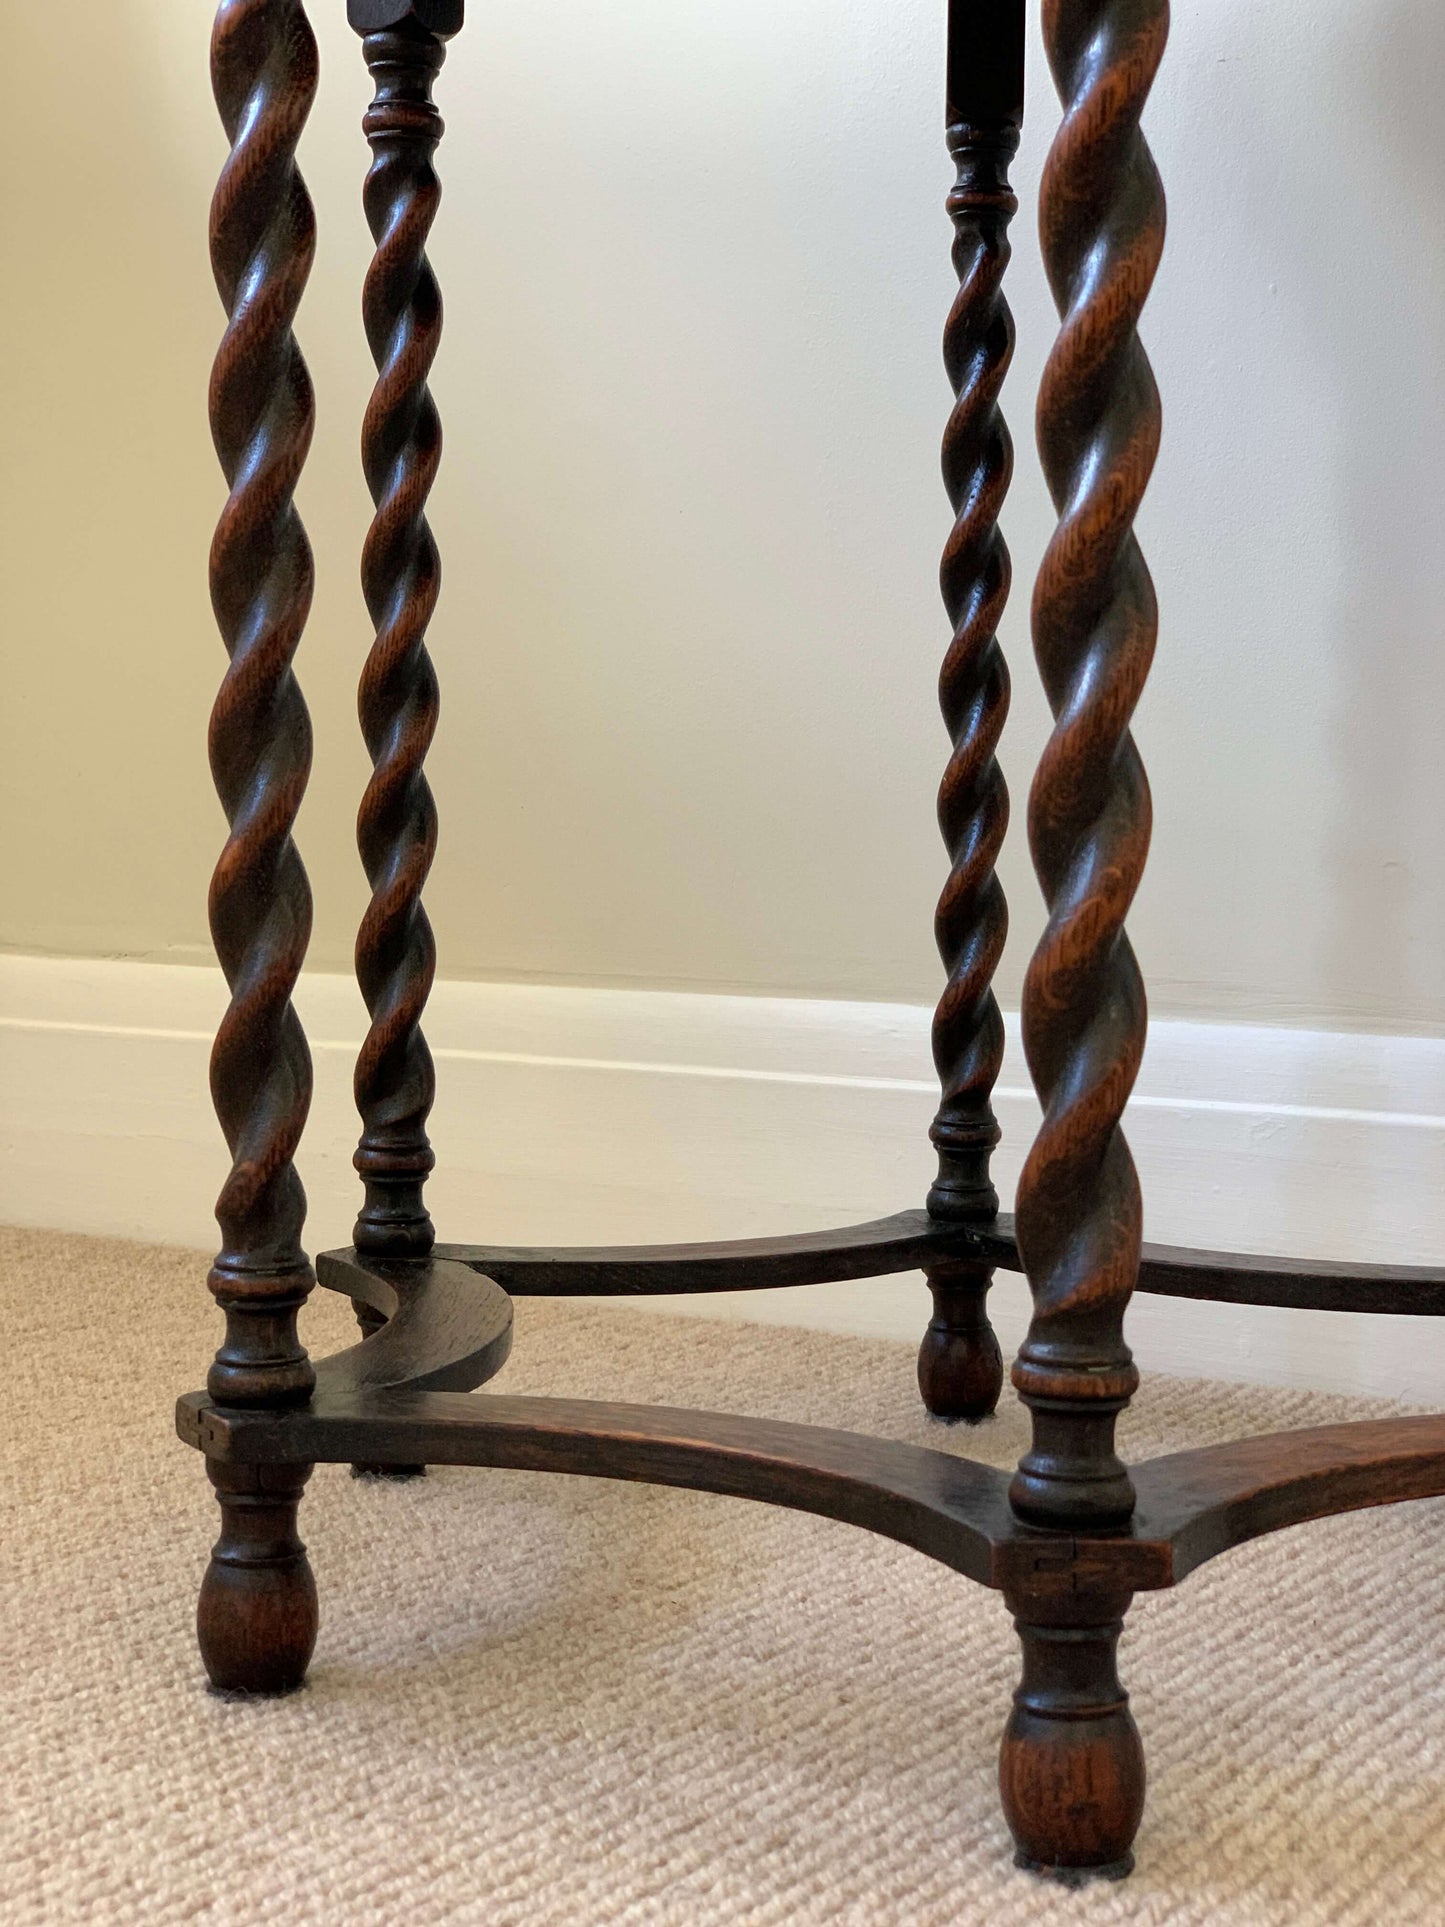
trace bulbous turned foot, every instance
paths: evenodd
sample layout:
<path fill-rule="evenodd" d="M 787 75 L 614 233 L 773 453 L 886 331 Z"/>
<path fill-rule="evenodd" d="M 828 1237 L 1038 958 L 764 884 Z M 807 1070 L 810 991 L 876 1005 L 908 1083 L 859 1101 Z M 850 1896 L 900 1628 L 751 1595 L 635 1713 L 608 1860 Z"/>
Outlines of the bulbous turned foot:
<path fill-rule="evenodd" d="M 927 1275 L 935 1311 L 925 1332 L 918 1356 L 918 1383 L 925 1406 L 932 1416 L 950 1422 L 978 1422 L 990 1416 L 997 1407 L 1005 1375 L 1000 1347 L 986 1313 L 986 1300 L 993 1273 L 961 1263 L 931 1268 Z"/>
<path fill-rule="evenodd" d="M 1121 1879 L 1133 1869 L 1133 1844 L 1144 1808 L 1145 1770 L 1142 1745 L 1116 1672 L 1115 1653 L 1128 1598 L 1083 1598 L 1041 1602 L 1010 1598 L 1023 1649 L 1023 1676 L 1003 1738 L 1000 1761 L 1000 1788 L 1005 1815 L 1015 1841 L 1018 1866 L 1073 1887 L 1098 1878 Z"/>
<path fill-rule="evenodd" d="M 424 1464 L 383 1464 L 357 1461 L 351 1465 L 352 1477 L 369 1481 L 406 1482 L 424 1477 L 427 1469 Z M 361 1300 L 353 1298 L 352 1304 L 364 1340 L 382 1329 L 387 1321 L 383 1314 Z"/>
<path fill-rule="evenodd" d="M 308 1465 L 235 1465 L 210 1462 L 207 1469 L 221 1505 L 222 1528 L 202 1584 L 197 1615 L 197 1630 L 203 1662 L 213 1690 L 228 1694 L 272 1696 L 293 1692 L 303 1684 L 318 1631 L 318 1601 L 314 1579 L 296 1528 L 299 1501 L 312 1468 Z"/>

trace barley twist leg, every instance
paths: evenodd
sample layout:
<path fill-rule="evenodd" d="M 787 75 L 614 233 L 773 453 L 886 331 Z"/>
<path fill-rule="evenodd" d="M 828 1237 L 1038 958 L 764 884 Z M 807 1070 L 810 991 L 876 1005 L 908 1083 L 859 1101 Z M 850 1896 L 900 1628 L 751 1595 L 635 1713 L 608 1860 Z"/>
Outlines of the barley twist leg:
<path fill-rule="evenodd" d="M 1154 591 L 1132 526 L 1158 451 L 1159 397 L 1135 328 L 1163 249 L 1164 197 L 1138 122 L 1166 40 L 1166 0 L 1048 0 L 1045 29 L 1066 112 L 1044 175 L 1041 199 L 1044 256 L 1063 321 L 1039 394 L 1039 444 L 1059 520 L 1040 572 L 1034 603 L 1035 651 L 1055 722 L 1030 796 L 1029 837 L 1049 916 L 1026 977 L 1023 1011 L 1025 1050 L 1045 1114 L 1018 1187 L 1017 1233 L 1036 1303 L 1032 1326 L 1013 1373 L 1016 1386 L 1035 1411 L 1035 1441 L 1014 1485 L 1015 1507 L 1035 1523 L 1107 1525 L 1129 1517 L 1133 1489 L 1113 1450 L 1114 1419 L 1138 1382 L 1121 1327 L 1138 1268 L 1142 1218 L 1138 1181 L 1120 1124 L 1143 1050 L 1147 1020 L 1143 987 L 1124 921 L 1143 872 L 1151 824 L 1148 784 L 1128 726 L 1149 670 L 1158 625 Z"/>
<path fill-rule="evenodd" d="M 353 0 L 352 21 L 363 29 L 383 15 L 388 23 L 364 33 L 363 46 L 376 94 L 363 124 L 374 155 L 363 195 L 376 250 L 363 293 L 364 321 L 378 376 L 363 428 L 363 463 L 375 510 L 362 559 L 363 586 L 375 633 L 360 684 L 358 712 L 374 769 L 358 817 L 358 842 L 372 894 L 356 943 L 356 974 L 372 1020 L 355 1071 L 355 1096 L 364 1127 L 355 1160 L 366 1195 L 353 1235 L 357 1250 L 373 1258 L 422 1258 L 435 1240 L 422 1189 L 435 1160 L 425 1131 L 436 1082 L 420 1020 L 435 974 L 435 944 L 421 898 L 436 848 L 437 816 L 423 765 L 439 719 L 438 685 L 425 640 L 440 588 L 440 559 L 424 512 L 442 451 L 440 421 L 427 384 L 442 330 L 441 298 L 425 249 L 441 194 L 432 159 L 444 126 L 431 98 L 431 85 L 444 60 L 446 35 L 460 25 L 461 7 L 379 6 Z"/>
<path fill-rule="evenodd" d="M 291 664 L 310 609 L 313 564 L 292 497 L 312 438 L 313 393 L 292 329 L 314 254 L 314 218 L 294 157 L 316 90 L 316 48 L 300 0 L 224 0 L 215 23 L 212 52 L 214 93 L 232 147 L 212 207 L 213 267 L 228 319 L 211 384 L 211 428 L 230 491 L 210 556 L 213 606 L 231 660 L 210 720 L 211 767 L 231 830 L 210 889 L 211 930 L 231 994 L 212 1052 L 211 1089 L 233 1162 L 216 1209 L 223 1241 L 208 1281 L 227 1318 L 226 1336 L 209 1373 L 208 1390 L 219 1405 L 272 1407 L 306 1400 L 315 1378 L 295 1321 L 315 1279 L 301 1244 L 306 1202 L 293 1162 L 312 1094 L 309 1053 L 291 998 L 310 936 L 311 892 L 291 833 L 311 765 L 310 724 Z M 305 1471 L 276 1486 L 258 1468 L 234 1467 L 216 1478 L 223 1530 L 203 1584 L 199 1620 L 203 1657 L 214 1685 L 229 1691 L 285 1691 L 303 1678 L 316 1630 L 315 1589 L 294 1526 Z M 265 1513 L 267 1546 L 258 1545 L 255 1522 Z"/>
<path fill-rule="evenodd" d="M 1023 6 L 1000 6 L 988 14 L 957 0 L 950 11 L 947 137 L 957 176 L 948 199 L 958 291 L 944 331 L 944 360 L 955 398 L 943 441 L 943 475 L 955 517 L 942 559 L 940 582 L 953 633 L 940 678 L 939 697 L 952 748 L 939 796 L 939 821 L 951 864 L 934 925 L 948 979 L 933 1022 L 933 1048 L 942 1100 L 930 1133 L 940 1165 L 927 1202 L 931 1215 L 956 1222 L 992 1219 L 999 1207 L 988 1164 L 1000 1136 L 990 1099 L 1003 1059 L 1003 1023 L 991 986 L 1007 934 L 1007 907 L 995 869 L 1008 823 L 1008 793 L 995 755 L 1009 703 L 1009 678 L 997 634 L 1010 589 L 1011 566 L 998 522 L 1012 475 L 1013 449 L 999 399 L 1014 349 L 1014 326 L 1002 286 L 1009 259 L 1008 225 L 1018 205 L 1007 172 L 1018 146 L 1023 100 Z M 938 1418 L 976 1420 L 994 1411 L 1003 1381 L 1002 1359 L 984 1307 L 993 1272 L 987 1267 L 952 1263 L 928 1269 L 935 1310 L 918 1356 L 919 1383 L 927 1408 Z"/>
<path fill-rule="evenodd" d="M 1037 581 L 1033 615 L 1036 656 L 1055 722 L 1031 792 L 1028 830 L 1049 919 L 1027 973 L 1023 1003 L 1024 1047 L 1045 1114 L 1019 1183 L 1015 1224 L 1034 1299 L 1033 1321 L 1012 1376 L 1032 1415 L 1033 1439 L 1010 1488 L 1014 1510 L 1028 1523 L 1069 1532 L 1122 1526 L 1133 1510 L 1134 1488 L 1114 1446 L 1115 1422 L 1138 1382 L 1122 1323 L 1138 1271 L 1142 1226 L 1141 1190 L 1120 1123 L 1145 1047 L 1144 985 L 1124 928 L 1143 871 L 1150 833 L 1149 787 L 1128 727 L 1152 659 L 1158 622 L 1153 587 L 1132 528 L 1160 443 L 1160 402 L 1136 327 L 1162 255 L 1164 196 L 1139 123 L 1168 36 L 1168 0 L 1044 0 L 1045 40 L 1065 110 L 1041 186 L 1043 256 L 1063 323 L 1038 398 L 1039 446 L 1059 521 Z M 1053 1596 L 1043 1578 L 1011 1600 L 1025 1652 L 1025 1676 L 1004 1741 L 1000 1781 L 1022 1863 L 1062 1878 L 1127 1871 L 1144 1798 L 1144 1757 L 1112 1657 L 1128 1600 L 1076 1581 Z"/>

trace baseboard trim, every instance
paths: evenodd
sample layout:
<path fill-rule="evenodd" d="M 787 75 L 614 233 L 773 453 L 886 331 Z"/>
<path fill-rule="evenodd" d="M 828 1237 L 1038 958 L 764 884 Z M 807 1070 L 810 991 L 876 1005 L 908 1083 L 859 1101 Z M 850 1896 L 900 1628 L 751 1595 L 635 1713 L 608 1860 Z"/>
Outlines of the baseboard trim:
<path fill-rule="evenodd" d="M 934 1101 L 926 1011 L 912 1006 L 454 981 L 438 985 L 427 1026 L 439 1067 L 433 1212 L 451 1241 L 590 1242 L 751 1236 L 865 1219 L 919 1202 L 931 1175 L 926 1132 Z M 1154 1241 L 1349 1259 L 1431 1264 L 1445 1248 L 1445 1040 L 1156 1020 L 1129 1124 Z M 0 956 L 0 1216 L 8 1222 L 208 1247 L 225 1158 L 207 1095 L 206 1062 L 225 992 L 218 971 L 186 966 Z M 1153 1369 L 1438 1402 L 1445 1377 L 1445 1335 L 1414 1321 L 1138 1300 L 1129 1333 L 1142 1364 Z M 318 1247 L 344 1242 L 356 1205 L 350 1071 L 365 1015 L 349 978 L 310 975 L 298 997 L 316 1057 L 316 1098 L 301 1165 L 311 1203 L 310 1240 Z M 918 1279 L 902 1279 L 676 1303 L 672 1309 L 915 1338 L 927 1303 Z M 999 1189 L 1010 1193 L 1037 1114 L 1012 1023 L 997 1105 L 1004 1131 Z M 995 1291 L 1004 1344 L 1016 1345 L 1027 1317 L 1027 1294 L 1012 1280 Z"/>

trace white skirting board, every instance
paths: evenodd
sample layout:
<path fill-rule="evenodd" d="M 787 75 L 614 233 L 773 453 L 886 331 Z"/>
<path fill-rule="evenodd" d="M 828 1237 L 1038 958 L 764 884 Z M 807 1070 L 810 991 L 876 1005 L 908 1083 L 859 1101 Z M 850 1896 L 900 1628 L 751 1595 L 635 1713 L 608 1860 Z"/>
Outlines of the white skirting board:
<path fill-rule="evenodd" d="M 453 1242 L 649 1242 L 759 1235 L 862 1220 L 922 1203 L 933 1166 L 926 1135 L 935 1102 L 926 1010 L 910 1006 L 454 981 L 438 984 L 427 1021 L 440 1083 L 432 1130 L 440 1165 L 428 1193 L 441 1238 Z M 1146 1235 L 1153 1241 L 1307 1256 L 1420 1264 L 1445 1262 L 1445 1040 L 1156 1020 L 1128 1127 L 1146 1196 Z M 207 1090 L 207 1051 L 225 992 L 218 972 L 194 967 L 12 956 L 0 958 L 0 1221 L 211 1248 L 216 1236 L 210 1208 L 226 1165 Z M 1129 1338 L 1144 1369 L 1445 1402 L 1445 1331 L 1432 1321 L 1230 1307 L 1139 1297 L 1130 1311 Z M 350 1071 L 365 1014 L 348 978 L 308 975 L 297 998 L 316 1057 L 316 1096 L 301 1165 L 311 1204 L 308 1241 L 314 1250 L 347 1243 L 357 1201 Z M 928 1295 L 917 1277 L 662 1302 L 661 1308 L 917 1339 Z M 996 1172 L 1006 1203 L 1037 1116 L 1011 1019 L 1008 1060 L 996 1102 L 1005 1137 Z M 1005 1277 L 992 1297 L 1005 1352 L 1017 1345 L 1027 1320 L 1027 1288 Z"/>

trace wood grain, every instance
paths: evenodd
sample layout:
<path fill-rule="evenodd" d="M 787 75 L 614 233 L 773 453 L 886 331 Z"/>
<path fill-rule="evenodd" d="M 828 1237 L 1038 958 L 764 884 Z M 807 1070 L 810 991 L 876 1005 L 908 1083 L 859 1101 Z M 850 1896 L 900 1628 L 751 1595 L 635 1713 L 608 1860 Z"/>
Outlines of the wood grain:
<path fill-rule="evenodd" d="M 1022 1010 L 1025 1053 L 1045 1113 L 1019 1179 L 1014 1223 L 1034 1298 L 1034 1316 L 1012 1376 L 1033 1417 L 1033 1440 L 1012 1487 L 1019 1515 L 1049 1526 L 1103 1525 L 1128 1519 L 1134 1491 L 1114 1448 L 1115 1419 L 1138 1383 L 1122 1320 L 1139 1271 L 1143 1201 L 1120 1121 L 1142 1057 L 1146 1030 L 1144 987 L 1124 926 L 1143 871 L 1151 824 L 1148 784 L 1128 727 L 1152 662 L 1158 620 L 1154 591 L 1132 527 L 1159 448 L 1161 405 L 1136 328 L 1163 249 L 1163 191 L 1138 125 L 1168 36 L 1168 0 L 1045 0 L 1045 41 L 1065 112 L 1040 185 L 1040 243 L 1062 324 L 1043 376 L 1038 403 L 1038 446 L 1059 520 L 1039 572 L 1033 607 L 1034 652 L 1055 723 L 1030 792 L 1029 840 L 1049 917 L 1026 974 Z"/>
<path fill-rule="evenodd" d="M 439 688 L 425 639 L 440 593 L 440 557 L 425 512 L 441 455 L 441 424 L 427 383 L 441 337 L 442 299 L 425 250 L 441 197 L 433 157 L 444 128 L 430 91 L 445 56 L 444 32 L 425 24 L 414 8 L 370 8 L 362 14 L 395 13 L 397 19 L 364 32 L 363 51 L 376 92 L 363 124 L 373 153 L 363 199 L 376 250 L 364 288 L 362 315 L 378 376 L 362 428 L 363 464 L 375 511 L 363 552 L 362 581 L 375 633 L 360 682 L 359 715 L 373 770 L 358 815 L 358 844 L 372 895 L 355 943 L 356 974 L 371 1020 L 355 1069 L 354 1090 L 363 1128 L 355 1159 L 366 1193 L 353 1235 L 357 1249 L 381 1258 L 424 1258 L 435 1240 L 422 1189 L 435 1161 L 425 1128 L 435 1095 L 434 1068 L 420 1022 L 436 972 L 435 940 L 421 898 L 437 843 L 437 814 L 423 766 L 439 720 Z"/>
<path fill-rule="evenodd" d="M 223 1242 L 207 1281 L 226 1318 L 226 1335 L 207 1376 L 210 1395 L 231 1406 L 284 1406 L 308 1398 L 316 1377 L 297 1330 L 297 1315 L 315 1280 L 301 1243 L 306 1199 L 293 1162 L 312 1097 L 310 1057 L 291 996 L 308 946 L 311 892 L 291 833 L 311 768 L 311 723 L 291 665 L 309 614 L 313 581 L 311 552 L 293 500 L 314 428 L 313 389 L 292 329 L 315 255 L 315 217 L 294 156 L 317 89 L 317 49 L 300 0 L 223 0 L 212 33 L 213 92 L 231 147 L 211 208 L 212 266 L 228 319 L 210 385 L 210 426 L 230 492 L 209 559 L 212 602 L 230 661 L 210 719 L 210 762 L 230 831 L 210 887 L 210 927 L 231 996 L 211 1053 L 211 1088 L 232 1163 L 216 1209 Z M 315 1586 L 295 1524 L 309 1467 L 296 1465 L 284 1476 L 212 1465 L 222 1527 L 202 1584 L 197 1624 L 203 1663 L 218 1690 L 267 1694 L 291 1691 L 303 1681 L 318 1624 Z"/>
<path fill-rule="evenodd" d="M 366 208 L 376 248 L 363 305 L 378 376 L 362 439 L 375 513 L 362 566 L 373 637 L 359 697 L 372 771 L 357 830 L 372 895 L 356 951 L 371 1027 L 356 1071 L 366 1195 L 353 1247 L 318 1259 L 320 1281 L 355 1304 L 363 1342 L 313 1366 L 297 1338 L 296 1313 L 315 1280 L 301 1245 L 305 1204 L 293 1161 L 310 1100 L 310 1058 L 290 1000 L 310 932 L 310 895 L 291 834 L 310 768 L 310 725 L 291 666 L 311 602 L 311 558 L 293 498 L 312 432 L 312 389 L 293 331 L 316 237 L 295 151 L 316 91 L 316 50 L 301 0 L 222 0 L 213 42 L 214 90 L 232 146 L 213 207 L 212 256 L 228 319 L 211 389 L 211 423 L 231 493 L 212 548 L 212 598 L 231 662 L 213 716 L 210 756 L 231 832 L 211 891 L 212 930 L 232 995 L 213 1057 L 213 1091 L 232 1157 L 211 1284 L 229 1322 L 206 1389 L 178 1401 L 177 1431 L 206 1455 L 222 1516 L 197 1615 L 206 1672 L 224 1693 L 280 1694 L 302 1683 L 317 1632 L 317 1593 L 296 1524 L 307 1477 L 320 1460 L 400 1476 L 436 1463 L 614 1478 L 694 1488 L 821 1514 L 884 1535 L 1002 1593 L 1017 1626 L 1024 1666 L 1000 1754 L 1000 1792 L 1022 1866 L 1066 1882 L 1127 1873 L 1144 1800 L 1144 1755 L 1115 1659 L 1132 1595 L 1172 1585 L 1234 1545 L 1330 1514 L 1445 1493 L 1445 1416 L 1332 1426 L 1174 1453 L 1126 1470 L 1114 1450 L 1114 1423 L 1137 1381 L 1121 1322 L 1132 1289 L 1243 1303 L 1441 1315 L 1445 1269 L 1309 1262 L 1142 1245 L 1140 1198 L 1121 1123 L 1145 1037 L 1144 991 L 1124 929 L 1149 842 L 1149 791 L 1128 729 L 1155 643 L 1154 593 L 1132 529 L 1159 443 L 1159 402 L 1136 329 L 1162 250 L 1165 204 L 1139 124 L 1168 33 L 1168 0 L 1043 0 L 1044 39 L 1065 110 L 1040 195 L 1043 255 L 1062 321 L 1039 398 L 1039 444 L 1059 520 L 1034 595 L 1034 647 L 1055 723 L 1030 800 L 1030 840 L 1049 915 L 1025 982 L 1024 1041 L 1045 1116 L 1020 1182 L 1017 1222 L 999 1211 L 989 1171 L 1003 1033 L 991 986 L 1008 921 L 996 873 L 1008 806 L 995 754 L 1009 694 L 997 633 L 1010 582 L 1000 522 L 1012 455 L 999 399 L 1014 341 L 1002 288 L 1023 92 L 1023 0 L 949 0 L 948 116 L 957 293 L 944 338 L 953 399 L 943 465 L 954 517 L 940 576 L 953 632 L 939 687 L 951 748 L 938 808 L 950 864 L 936 925 L 947 981 L 935 1020 L 938 1174 L 925 1211 L 785 1237 L 631 1249 L 437 1245 L 423 1198 L 434 1075 L 420 1024 L 436 960 L 422 899 L 437 823 L 423 768 L 439 701 L 426 641 L 440 570 L 425 511 L 441 448 L 429 385 L 442 311 L 425 248 L 437 207 L 435 78 L 464 0 L 347 0 L 374 82 Z M 980 1417 L 998 1397 L 1000 1361 L 983 1306 L 993 1270 L 1024 1264 L 1035 1316 L 1013 1377 L 1032 1414 L 1032 1443 L 1015 1476 L 950 1452 L 782 1421 L 602 1402 L 478 1393 L 505 1365 L 512 1339 L 512 1296 L 635 1296 L 762 1289 L 924 1271 L 936 1308 L 919 1360 L 924 1400 L 941 1417 Z"/>
<path fill-rule="evenodd" d="M 1445 1493 L 1445 1415 L 1340 1424 L 1250 1438 L 1163 1456 L 1135 1467 L 1138 1532 L 1172 1544 L 1172 1576 L 1176 1581 L 1216 1555 L 1256 1537 L 1317 1518 Z"/>
<path fill-rule="evenodd" d="M 1040 184 L 1042 256 L 1062 322 L 1038 395 L 1038 447 L 1059 521 L 1038 573 L 1033 605 L 1034 652 L 1055 724 L 1030 790 L 1029 842 L 1049 917 L 1026 973 L 1022 1004 L 1023 1045 L 1044 1115 L 1017 1184 L 1015 1226 L 1033 1297 L 1032 1321 L 1012 1377 L 1031 1414 L 1033 1436 L 1009 1490 L 1014 1512 L 1034 1525 L 1085 1532 L 1127 1522 L 1136 1492 L 1114 1445 L 1116 1418 L 1139 1382 L 1122 1324 L 1141 1264 L 1142 1196 L 1121 1123 L 1146 1042 L 1146 995 L 1124 924 L 1144 868 L 1152 820 L 1148 784 L 1128 727 L 1152 663 L 1158 622 L 1153 587 L 1132 528 L 1160 445 L 1160 401 L 1136 329 L 1163 250 L 1165 198 L 1139 124 L 1168 36 L 1168 0 L 1043 0 L 1044 43 L 1065 111 Z M 1023 1679 L 1001 1748 L 1000 1785 L 1020 1864 L 1065 1880 L 1127 1873 L 1144 1802 L 1144 1755 L 1114 1663 L 1128 1588 L 1094 1588 L 1076 1572 L 1067 1598 L 1031 1585 L 1010 1596 L 1023 1651 Z"/>
<path fill-rule="evenodd" d="M 998 523 L 1012 474 L 1013 450 L 999 400 L 1014 350 L 1015 330 L 1002 285 L 1009 258 L 1008 225 L 1017 205 L 1007 174 L 1020 137 L 1017 118 L 979 124 L 960 107 L 946 134 L 957 175 L 947 203 L 954 230 L 953 263 L 959 286 L 944 332 L 944 361 L 955 396 L 943 441 L 942 467 L 954 519 L 941 564 L 940 583 L 953 634 L 940 675 L 939 700 L 952 747 L 938 797 L 938 816 L 951 866 L 935 916 L 935 936 L 948 978 L 934 1017 L 932 1042 L 942 1099 L 930 1132 L 940 1163 L 927 1203 L 932 1215 L 952 1220 L 989 1219 L 999 1207 L 988 1164 L 1000 1134 L 990 1101 L 1003 1061 L 1005 1027 L 991 985 L 1007 937 L 1007 908 L 996 870 L 1008 823 L 1008 792 L 995 755 L 1009 705 L 1009 677 L 997 633 L 1010 593 L 1011 563 Z"/>
<path fill-rule="evenodd" d="M 320 1284 L 372 1309 L 372 1332 L 360 1344 L 317 1362 L 317 1384 L 379 1389 L 400 1386 L 418 1390 L 471 1391 L 497 1374 L 510 1355 L 513 1319 L 512 1300 L 499 1285 L 464 1266 L 436 1259 L 423 1263 L 388 1263 L 334 1252 L 317 1258 Z"/>
<path fill-rule="evenodd" d="M 952 1455 L 854 1434 L 729 1415 L 590 1401 L 370 1390 L 325 1380 L 309 1407 L 276 1426 L 218 1409 L 200 1394 L 182 1400 L 177 1415 L 180 1434 L 215 1458 L 267 1464 L 303 1457 L 308 1461 L 400 1460 L 572 1473 L 710 1490 L 832 1516 L 905 1543 L 972 1577 L 991 1583 L 994 1535 L 1008 1530 L 1006 1474 Z"/>
<path fill-rule="evenodd" d="M 209 391 L 212 432 L 230 492 L 212 543 L 211 599 L 230 660 L 210 719 L 209 760 L 231 832 L 212 878 L 209 907 L 213 940 L 231 995 L 212 1050 L 211 1091 L 233 1163 L 216 1208 L 223 1242 L 210 1275 L 210 1286 L 227 1317 L 227 1333 L 208 1380 L 214 1396 L 231 1403 L 270 1403 L 307 1396 L 313 1373 L 296 1331 L 296 1313 L 315 1282 L 301 1242 L 306 1202 L 293 1160 L 308 1114 L 312 1084 L 309 1051 L 291 1000 L 311 928 L 311 896 L 292 831 L 311 767 L 311 724 L 291 665 L 311 608 L 313 573 L 310 549 L 292 498 L 311 443 L 314 415 L 311 383 L 292 329 L 314 257 L 316 223 L 294 156 L 317 89 L 317 53 L 308 21 L 298 0 L 225 0 L 216 17 L 212 43 L 212 87 L 231 146 L 212 205 L 210 238 L 214 276 L 228 316 Z"/>
<path fill-rule="evenodd" d="M 944 331 L 944 363 L 955 398 L 942 443 L 943 476 L 954 518 L 941 562 L 940 586 L 953 633 L 940 675 L 939 701 L 951 749 L 938 797 L 938 819 L 951 865 L 935 915 L 935 937 L 947 976 L 931 1032 L 942 1097 L 930 1131 L 939 1166 L 927 1200 L 930 1214 L 949 1221 L 989 1220 L 999 1207 L 988 1166 L 1000 1132 L 990 1099 L 1003 1062 L 1004 1029 L 992 985 L 1007 935 L 1007 908 L 996 868 L 1008 825 L 1008 792 L 995 754 L 1008 711 L 1010 678 L 997 635 L 1010 590 L 1011 563 L 998 523 L 1012 474 L 1013 450 L 999 398 L 1013 355 L 1016 332 L 1002 286 L 1009 259 L 1008 225 L 1018 206 L 1007 172 L 1018 145 L 1023 106 L 1023 0 L 989 9 L 950 7 L 946 137 L 956 176 L 946 204 L 954 231 L 952 256 L 958 287 Z M 994 1411 L 1004 1382 L 1002 1355 L 985 1310 L 992 1275 L 987 1267 L 952 1263 L 927 1270 L 934 1310 L 920 1346 L 917 1381 L 927 1410 L 946 1420 L 979 1421 Z"/>
<path fill-rule="evenodd" d="M 769 1238 L 648 1246 L 598 1247 L 529 1247 L 443 1244 L 436 1247 L 436 1257 L 465 1264 L 495 1279 L 513 1296 L 644 1296 L 752 1290 L 822 1283 L 908 1271 L 952 1257 L 975 1259 L 995 1249 L 971 1228 L 938 1223 L 921 1209 L 856 1226 Z"/>

